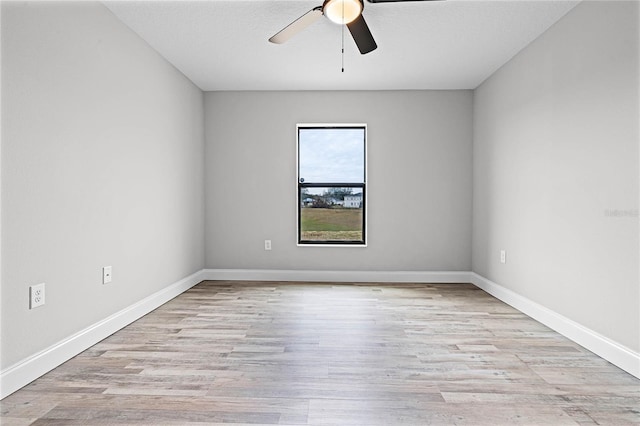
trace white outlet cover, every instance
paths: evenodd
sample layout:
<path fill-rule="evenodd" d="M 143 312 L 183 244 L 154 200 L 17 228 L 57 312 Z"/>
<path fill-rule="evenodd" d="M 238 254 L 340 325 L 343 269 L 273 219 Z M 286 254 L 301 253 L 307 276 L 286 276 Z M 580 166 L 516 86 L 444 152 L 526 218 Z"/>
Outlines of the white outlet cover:
<path fill-rule="evenodd" d="M 506 264 L 506 252 L 505 250 L 501 250 L 500 253 L 500 262 L 504 264 L 505 262 Z"/>
<path fill-rule="evenodd" d="M 271 250 L 272 248 L 271 240 L 265 240 L 264 242 L 264 246 L 265 250 Z"/>
<path fill-rule="evenodd" d="M 30 286 L 30 309 L 33 309 L 37 307 L 41 306 L 45 304 L 45 283 L 42 283 Z"/>
<path fill-rule="evenodd" d="M 112 280 L 112 266 L 106 266 L 104 267 L 103 268 L 103 284 L 106 284 L 111 282 Z"/>

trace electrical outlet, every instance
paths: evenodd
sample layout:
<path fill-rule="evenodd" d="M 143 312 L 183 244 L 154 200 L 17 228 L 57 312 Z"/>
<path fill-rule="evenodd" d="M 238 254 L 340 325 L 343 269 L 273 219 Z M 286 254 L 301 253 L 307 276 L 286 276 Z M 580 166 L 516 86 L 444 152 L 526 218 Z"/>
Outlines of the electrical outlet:
<path fill-rule="evenodd" d="M 112 280 L 112 266 L 106 266 L 104 267 L 103 268 L 103 284 L 106 284 L 111 282 Z"/>
<path fill-rule="evenodd" d="M 271 240 L 265 240 L 264 243 L 264 249 L 267 250 L 267 251 L 272 249 L 272 247 Z"/>
<path fill-rule="evenodd" d="M 45 304 L 45 283 L 41 283 L 39 284 L 30 286 L 30 309 L 33 309 L 37 307 L 41 306 Z"/>
<path fill-rule="evenodd" d="M 506 263 L 506 252 L 505 250 L 501 250 L 500 253 L 500 262 L 504 264 Z"/>

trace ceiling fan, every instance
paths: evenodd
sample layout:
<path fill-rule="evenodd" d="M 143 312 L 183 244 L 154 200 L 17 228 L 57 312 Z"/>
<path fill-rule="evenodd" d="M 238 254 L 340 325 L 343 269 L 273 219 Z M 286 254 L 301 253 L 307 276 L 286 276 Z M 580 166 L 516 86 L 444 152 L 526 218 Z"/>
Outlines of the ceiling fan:
<path fill-rule="evenodd" d="M 323 4 L 314 8 L 294 21 L 269 39 L 270 42 L 278 44 L 284 43 L 319 19 L 323 15 L 336 24 L 346 25 L 350 32 L 361 54 L 366 54 L 376 49 L 377 45 L 362 14 L 364 8 L 364 4 L 363 0 L 324 0 Z M 370 3 L 378 3 L 412 1 L 436 1 L 434 0 L 366 0 Z"/>

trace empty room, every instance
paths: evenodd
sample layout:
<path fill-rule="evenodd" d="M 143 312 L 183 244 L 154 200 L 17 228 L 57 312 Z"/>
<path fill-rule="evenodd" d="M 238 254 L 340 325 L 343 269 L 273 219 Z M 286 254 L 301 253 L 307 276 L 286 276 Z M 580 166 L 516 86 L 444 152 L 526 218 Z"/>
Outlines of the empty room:
<path fill-rule="evenodd" d="M 1 42 L 0 345 L 0 425 L 216 425 L 640 425 L 640 1 L 507 0 L 247 0 L 151 1 L 0 1 Z"/>

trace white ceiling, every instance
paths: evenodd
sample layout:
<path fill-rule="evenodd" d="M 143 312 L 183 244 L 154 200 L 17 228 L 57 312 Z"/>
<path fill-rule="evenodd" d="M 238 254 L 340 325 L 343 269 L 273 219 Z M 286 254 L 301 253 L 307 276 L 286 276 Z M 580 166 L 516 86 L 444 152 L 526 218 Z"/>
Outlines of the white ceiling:
<path fill-rule="evenodd" d="M 341 73 L 341 44 L 342 28 L 323 17 L 285 44 L 277 45 L 267 42 L 268 38 L 314 7 L 322 4 L 322 0 L 228 0 L 199 1 L 105 1 L 106 6 L 118 17 L 203 90 L 385 90 L 420 89 L 473 89 L 575 6 L 579 1 L 506 0 L 498 1 L 476 0 L 458 0 L 372 4 L 365 1 L 364 15 L 379 48 L 365 56 L 359 53 L 349 33 L 345 30 L 345 72 Z"/>

